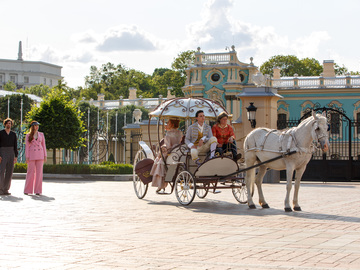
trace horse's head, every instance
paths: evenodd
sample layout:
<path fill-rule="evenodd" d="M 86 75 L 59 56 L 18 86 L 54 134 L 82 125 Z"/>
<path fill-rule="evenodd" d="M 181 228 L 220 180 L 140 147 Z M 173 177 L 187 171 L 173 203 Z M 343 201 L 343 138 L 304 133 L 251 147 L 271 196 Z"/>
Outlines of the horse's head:
<path fill-rule="evenodd" d="M 329 127 L 326 116 L 325 112 L 324 112 L 320 115 L 321 114 L 316 114 L 313 110 L 312 115 L 314 118 L 312 133 L 313 140 L 314 140 L 320 143 L 323 152 L 327 152 L 330 146 L 328 138 L 328 127 Z"/>

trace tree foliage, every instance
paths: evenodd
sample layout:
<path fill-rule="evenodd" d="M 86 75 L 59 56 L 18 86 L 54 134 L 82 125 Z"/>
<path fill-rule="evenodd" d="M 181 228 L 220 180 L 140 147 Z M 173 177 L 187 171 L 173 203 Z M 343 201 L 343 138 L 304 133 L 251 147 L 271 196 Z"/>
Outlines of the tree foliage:
<path fill-rule="evenodd" d="M 15 83 L 9 80 L 4 86 L 4 90 L 9 91 L 16 91 L 17 86 L 16 85 Z"/>
<path fill-rule="evenodd" d="M 180 72 L 183 77 L 186 77 L 186 73 L 185 71 L 186 69 L 189 65 L 189 63 L 193 63 L 195 60 L 195 51 L 193 50 L 190 50 L 179 53 L 178 55 L 174 60 L 171 65 L 172 69 L 176 71 Z"/>
<path fill-rule="evenodd" d="M 323 69 L 318 60 L 311 58 L 298 59 L 295 55 L 286 55 L 288 56 L 281 55 L 277 55 L 272 57 L 261 65 L 260 70 L 263 74 L 268 74 L 273 76 L 273 68 L 278 67 L 281 69 L 280 74 L 282 76 L 291 77 L 295 75 L 293 74 L 298 74 L 298 76 L 318 76 L 322 73 Z"/>
<path fill-rule="evenodd" d="M 56 150 L 61 148 L 75 150 L 84 145 L 84 139 L 82 135 L 85 131 L 84 125 L 79 114 L 77 109 L 72 101 L 64 93 L 60 86 L 58 89 L 54 89 L 44 98 L 39 107 L 34 106 L 29 112 L 26 117 L 29 123 L 33 120 L 40 122 L 40 131 L 44 132 L 46 139 L 46 144 L 48 149 L 53 149 L 53 163 L 56 164 Z"/>
<path fill-rule="evenodd" d="M 39 84 L 41 85 L 37 85 L 33 86 L 23 89 L 19 89 L 19 92 L 24 93 L 31 94 L 35 95 L 39 97 L 44 97 L 50 92 L 51 88 L 47 85 Z"/>
<path fill-rule="evenodd" d="M 12 94 L 14 95 L 10 95 L 3 97 L 0 98 L 0 119 L 3 120 L 8 117 L 8 108 L 9 110 L 9 116 L 14 122 L 13 128 L 16 129 L 21 126 L 20 125 L 21 121 L 21 117 L 25 118 L 26 113 L 30 111 L 31 107 L 35 102 L 26 95 L 24 94 Z M 22 111 L 22 116 L 21 113 L 21 109 Z M 21 106 L 21 102 L 23 103 Z"/>

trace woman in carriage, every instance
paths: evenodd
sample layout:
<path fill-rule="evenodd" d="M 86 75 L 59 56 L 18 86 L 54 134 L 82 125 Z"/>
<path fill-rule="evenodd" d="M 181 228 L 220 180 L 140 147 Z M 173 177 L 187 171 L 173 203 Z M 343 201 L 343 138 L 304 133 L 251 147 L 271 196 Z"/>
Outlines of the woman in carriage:
<path fill-rule="evenodd" d="M 228 119 L 228 114 L 225 112 L 221 112 L 217 118 L 217 123 L 213 125 L 212 129 L 213 137 L 214 135 L 217 139 L 217 145 L 216 152 L 220 154 L 221 155 L 227 151 L 231 151 L 233 159 L 236 161 L 242 156 L 237 154 L 237 148 L 236 144 L 234 131 L 232 127 L 227 123 Z"/>
<path fill-rule="evenodd" d="M 165 181 L 165 175 L 166 171 L 164 161 L 162 155 L 163 154 L 166 160 L 168 152 L 175 146 L 181 143 L 182 138 L 183 134 L 179 129 L 178 131 L 180 121 L 176 119 L 170 119 L 167 124 L 166 127 L 167 132 L 162 145 L 160 145 L 160 150 L 155 160 L 149 175 L 152 175 L 152 186 L 157 188 L 156 192 L 166 188 L 167 184 Z"/>

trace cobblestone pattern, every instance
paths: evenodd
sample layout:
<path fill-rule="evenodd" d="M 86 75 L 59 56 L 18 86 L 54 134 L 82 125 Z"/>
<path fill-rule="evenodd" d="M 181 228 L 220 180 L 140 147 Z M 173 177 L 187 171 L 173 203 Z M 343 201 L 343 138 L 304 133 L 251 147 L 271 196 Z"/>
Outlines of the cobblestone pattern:
<path fill-rule="evenodd" d="M 0 228 L 1 236 L 0 269 L 196 269 L 360 269 L 360 185 L 349 183 L 322 184 L 318 183 L 302 183 L 299 195 L 302 212 L 284 213 L 283 204 L 285 193 L 285 184 L 264 184 L 265 197 L 271 208 L 250 210 L 246 206 L 237 203 L 230 190 L 223 190 L 218 194 L 209 193 L 205 199 L 196 198 L 190 206 L 184 207 L 179 205 L 174 194 L 168 195 L 157 195 L 154 188 L 150 188 L 145 198 L 140 201 L 136 196 L 131 182 L 57 181 L 48 181 L 43 184 L 44 196 L 23 196 L 24 180 L 13 180 L 11 190 L 12 196 L 0 196 Z"/>

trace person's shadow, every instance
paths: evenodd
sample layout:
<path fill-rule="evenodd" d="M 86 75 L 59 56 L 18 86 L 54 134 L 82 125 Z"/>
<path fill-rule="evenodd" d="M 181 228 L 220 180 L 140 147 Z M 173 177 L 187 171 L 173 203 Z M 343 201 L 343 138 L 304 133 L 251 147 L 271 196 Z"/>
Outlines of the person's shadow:
<path fill-rule="evenodd" d="M 32 198 L 31 199 L 39 201 L 49 202 L 55 200 L 55 198 L 46 196 L 44 195 L 28 195 Z"/>
<path fill-rule="evenodd" d="M 1 197 L 0 195 L 0 199 L 1 201 L 5 201 L 18 202 L 23 200 L 23 198 L 22 197 L 18 197 L 11 195 L 5 195 L 7 196 L 2 195 Z"/>

